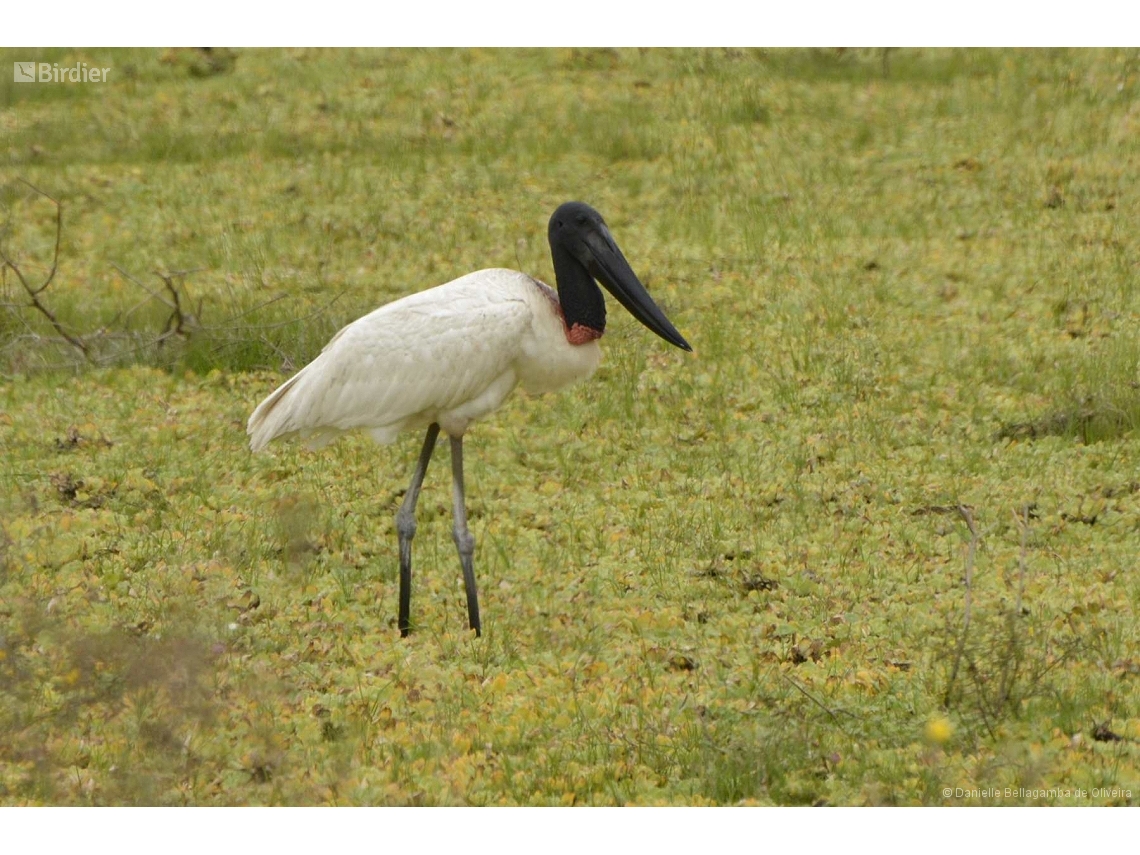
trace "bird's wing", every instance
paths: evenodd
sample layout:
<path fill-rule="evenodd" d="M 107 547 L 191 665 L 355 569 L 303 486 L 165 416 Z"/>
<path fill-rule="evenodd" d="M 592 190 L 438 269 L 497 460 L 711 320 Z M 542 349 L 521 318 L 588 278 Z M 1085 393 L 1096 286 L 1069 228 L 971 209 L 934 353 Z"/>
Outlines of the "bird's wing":
<path fill-rule="evenodd" d="M 388 304 L 341 329 L 317 358 L 267 398 L 251 416 L 248 428 L 255 451 L 277 436 L 299 433 L 319 439 L 357 428 L 370 428 L 378 438 L 386 435 L 384 429 L 399 430 L 402 422 L 447 411 L 478 398 L 510 370 L 532 321 L 532 307 L 512 281 L 482 271 Z"/>

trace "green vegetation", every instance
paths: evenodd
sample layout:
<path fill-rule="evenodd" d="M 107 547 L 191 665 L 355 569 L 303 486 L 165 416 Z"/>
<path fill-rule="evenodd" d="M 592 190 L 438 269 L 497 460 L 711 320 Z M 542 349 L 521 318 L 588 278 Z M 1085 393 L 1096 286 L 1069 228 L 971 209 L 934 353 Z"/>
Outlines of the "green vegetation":
<path fill-rule="evenodd" d="M 112 67 L 108 84 L 0 84 L 0 247 L 33 286 L 49 276 L 56 208 L 20 178 L 62 203 L 58 273 L 38 298 L 88 353 L 62 339 L 8 266 L 0 286 L 0 796 L 2 804 L 817 804 L 1135 804 L 1140 796 L 1140 578 L 1135 571 L 1140 531 L 1140 195 L 1140 52 L 1116 51 L 242 51 L 218 60 L 192 51 L 4 51 L 0 70 L 21 59 Z M 603 367 L 591 383 L 550 398 L 518 397 L 468 435 L 468 487 L 485 637 L 471 638 L 453 545 L 445 445 L 429 473 L 420 505 L 412 638 L 397 636 L 395 513 L 422 438 L 382 447 L 352 436 L 316 454 L 284 442 L 252 457 L 243 426 L 254 405 L 344 323 L 384 302 L 485 266 L 517 267 L 550 280 L 545 218 L 570 197 L 593 203 L 607 218 L 634 267 L 697 352 L 678 353 L 614 310 Z"/>

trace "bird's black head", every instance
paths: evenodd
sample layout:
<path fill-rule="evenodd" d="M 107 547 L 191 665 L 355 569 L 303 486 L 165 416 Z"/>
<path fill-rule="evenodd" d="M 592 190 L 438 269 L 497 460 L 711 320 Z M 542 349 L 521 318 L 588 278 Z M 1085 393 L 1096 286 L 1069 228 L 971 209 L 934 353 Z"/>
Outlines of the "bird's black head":
<path fill-rule="evenodd" d="M 548 236 L 552 246 L 556 240 L 563 241 L 572 241 L 588 228 L 605 227 L 604 220 L 596 210 L 582 202 L 571 201 L 564 203 L 558 207 L 551 217 L 548 228 Z"/>
<path fill-rule="evenodd" d="M 601 333 L 605 325 L 605 304 L 595 282 L 599 282 L 636 318 L 649 329 L 670 343 L 685 350 L 692 349 L 653 301 L 621 253 L 600 214 L 590 206 L 580 202 L 566 202 L 558 207 L 550 219 L 548 231 L 560 300 L 568 328 L 580 324 Z"/>

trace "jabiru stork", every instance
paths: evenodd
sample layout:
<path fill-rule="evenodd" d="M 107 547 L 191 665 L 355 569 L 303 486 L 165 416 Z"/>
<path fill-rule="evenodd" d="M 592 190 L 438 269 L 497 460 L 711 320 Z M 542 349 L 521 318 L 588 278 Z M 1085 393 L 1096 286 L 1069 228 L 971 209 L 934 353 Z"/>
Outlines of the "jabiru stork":
<path fill-rule="evenodd" d="M 400 561 L 398 626 L 402 637 L 410 633 L 411 547 L 416 530 L 415 505 L 441 428 L 450 438 L 453 485 L 454 539 L 462 565 L 470 629 L 481 632 L 473 558 L 475 541 L 467 525 L 463 471 L 463 437 L 470 424 L 497 409 L 518 383 L 530 393 L 553 392 L 592 375 L 601 361 L 599 344 L 606 326 L 606 308 L 599 281 L 638 321 L 669 343 L 688 352 L 692 348 L 655 303 L 632 270 L 597 211 L 582 202 L 567 202 L 556 209 L 547 228 L 558 292 L 528 274 L 506 269 L 484 269 L 390 303 L 342 328 L 315 359 L 272 392 L 253 412 L 246 427 L 254 453 L 278 437 L 298 435 L 312 448 L 321 447 L 345 432 L 364 428 L 378 443 L 392 443 L 401 431 L 426 428 L 426 437 L 408 489 L 396 517 Z"/>

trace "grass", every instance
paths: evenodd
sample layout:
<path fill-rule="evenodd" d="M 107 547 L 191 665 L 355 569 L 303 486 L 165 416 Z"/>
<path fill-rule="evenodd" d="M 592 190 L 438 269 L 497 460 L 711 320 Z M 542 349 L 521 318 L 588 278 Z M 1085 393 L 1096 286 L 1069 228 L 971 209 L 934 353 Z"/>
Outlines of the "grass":
<path fill-rule="evenodd" d="M 0 796 L 6 804 L 1135 804 L 1140 791 L 1136 542 L 1140 511 L 1136 463 L 1140 411 L 1135 171 L 1140 153 L 1140 55 L 1133 51 L 668 51 L 243 51 L 216 69 L 192 51 L 5 51 L 3 59 L 112 66 L 108 85 L 0 85 L 2 247 L 37 282 L 51 264 L 54 212 L 20 177 L 63 203 L 59 273 L 43 297 L 67 328 L 99 344 L 90 363 L 60 341 L 8 270 L 0 288 Z M 486 634 L 470 638 L 450 522 L 446 451 L 431 468 L 420 505 L 413 637 L 397 637 L 395 514 L 421 439 L 410 435 L 388 448 L 350 437 L 317 454 L 284 443 L 255 458 L 246 449 L 243 423 L 254 405 L 344 323 L 383 302 L 484 266 L 513 266 L 550 279 L 544 219 L 568 197 L 594 203 L 696 354 L 672 352 L 614 307 L 603 367 L 588 385 L 535 401 L 520 395 L 468 435 L 468 492 Z M 170 309 L 146 293 L 175 271 L 197 325 L 155 346 Z"/>

